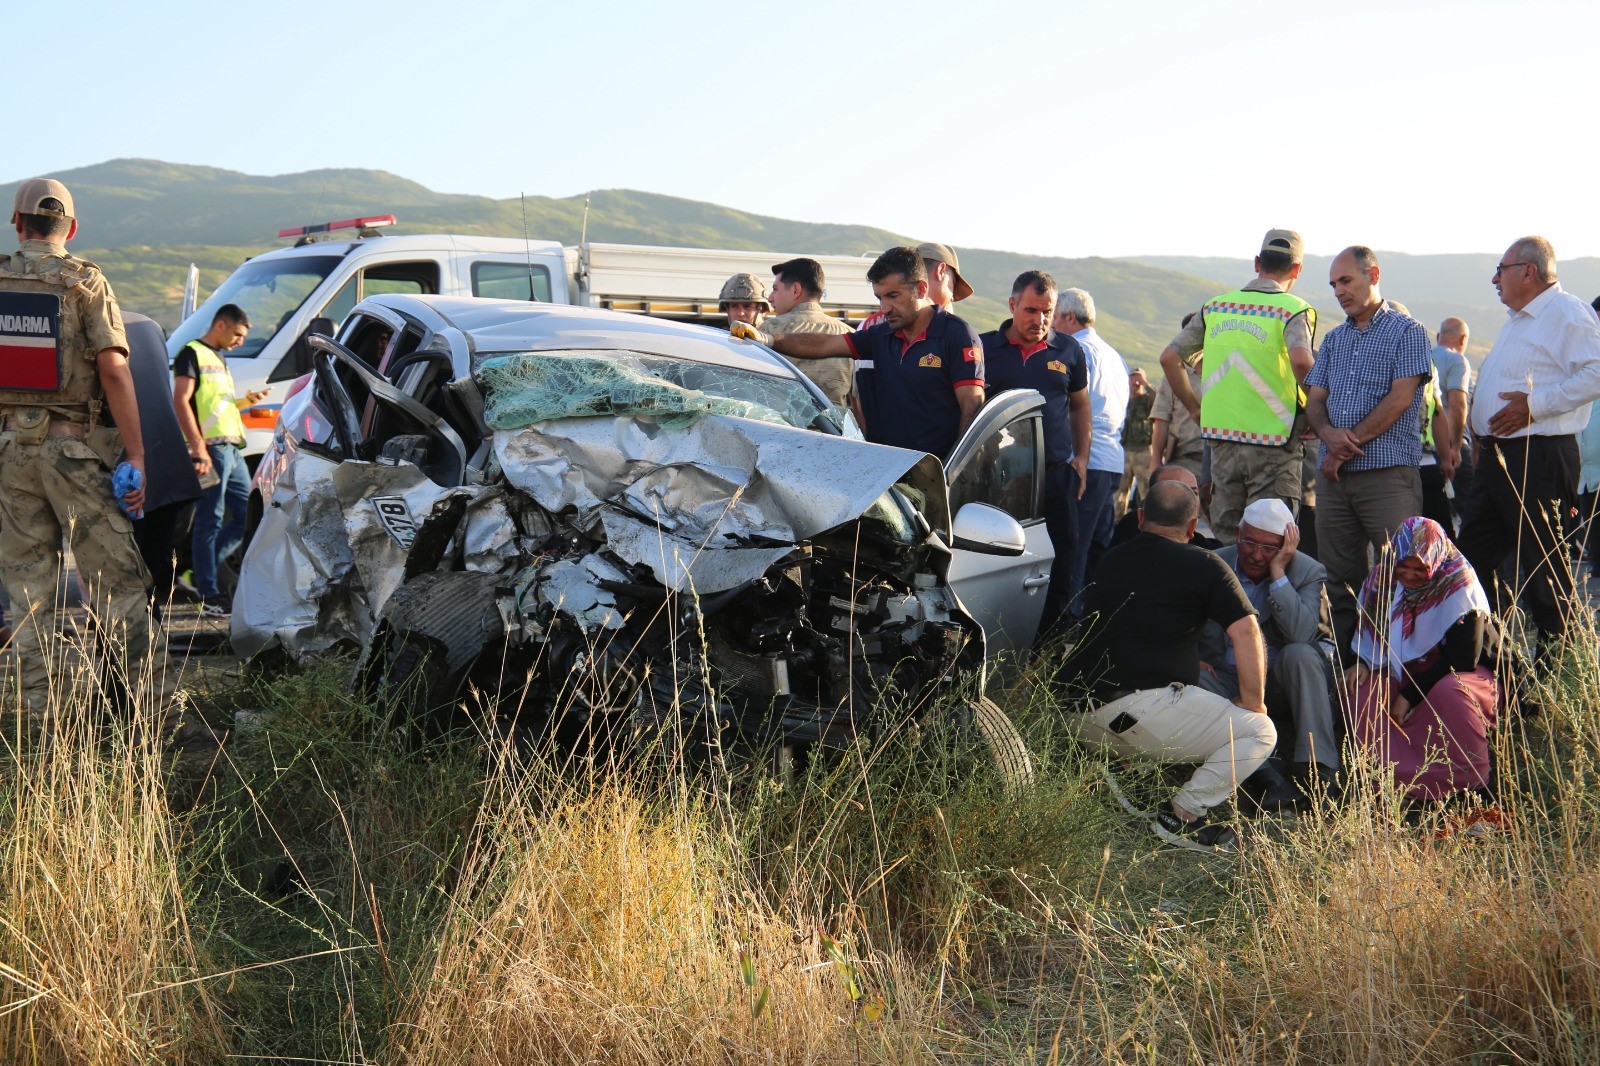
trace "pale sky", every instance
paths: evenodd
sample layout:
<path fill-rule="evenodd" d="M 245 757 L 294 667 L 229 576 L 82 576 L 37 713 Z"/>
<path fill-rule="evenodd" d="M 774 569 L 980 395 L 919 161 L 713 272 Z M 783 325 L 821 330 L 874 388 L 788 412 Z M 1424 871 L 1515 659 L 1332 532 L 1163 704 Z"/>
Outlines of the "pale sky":
<path fill-rule="evenodd" d="M 54 66 L 31 66 L 14 40 L 7 65 L 14 90 L 26 83 L 28 103 L 0 108 L 5 181 L 132 155 L 268 175 L 334 166 L 384 169 L 445 193 L 570 195 L 597 188 L 634 188 L 806 221 L 868 224 L 950 244 L 1066 256 L 1160 254 L 1249 256 L 1266 227 L 1299 228 L 1310 252 L 1330 253 L 1355 242 L 1401 252 L 1499 252 L 1525 232 L 1548 235 L 1562 258 L 1600 254 L 1595 103 L 1600 94 L 1600 4 L 1572 2 L 1205 3 L 1173 2 L 871 4 L 856 2 L 710 4 L 459 0 L 350 5 L 293 0 L 250 5 L 85 3 L 55 8 L 64 42 Z M 56 31 L 40 24 L 27 33 L 41 44 Z"/>

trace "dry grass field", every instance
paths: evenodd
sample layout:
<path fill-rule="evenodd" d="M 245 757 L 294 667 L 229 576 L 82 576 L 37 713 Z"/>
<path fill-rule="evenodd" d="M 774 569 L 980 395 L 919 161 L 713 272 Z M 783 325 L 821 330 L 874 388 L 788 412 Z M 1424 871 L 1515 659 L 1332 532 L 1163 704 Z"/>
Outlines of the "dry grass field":
<path fill-rule="evenodd" d="M 1359 771 L 1348 804 L 1285 823 L 1248 824 L 1237 856 L 1202 856 L 1167 848 L 1109 798 L 1098 758 L 1078 749 L 1037 677 L 999 694 L 1033 750 L 1038 780 L 1025 794 L 1009 794 L 980 751 L 947 729 L 905 728 L 786 780 L 749 769 L 685 770 L 666 757 L 555 760 L 468 735 L 417 750 L 398 743 L 382 712 L 350 693 L 347 663 L 265 680 L 214 664 L 187 674 L 203 714 L 221 728 L 240 725 L 221 748 L 164 754 L 150 732 L 104 725 L 92 677 L 62 676 L 57 694 L 68 727 L 46 748 L 12 730 L 0 768 L 0 1060 L 22 1063 L 1024 1063 L 1588 1063 L 1600 1058 L 1600 642 L 1591 630 L 1569 648 L 1561 673 L 1544 684 L 1544 715 L 1506 720 L 1497 735 L 1502 833 L 1461 832 L 1466 811 L 1407 812 L 1385 783 Z M 1154 773 L 1130 776 L 1130 788 L 1156 796 Z"/>

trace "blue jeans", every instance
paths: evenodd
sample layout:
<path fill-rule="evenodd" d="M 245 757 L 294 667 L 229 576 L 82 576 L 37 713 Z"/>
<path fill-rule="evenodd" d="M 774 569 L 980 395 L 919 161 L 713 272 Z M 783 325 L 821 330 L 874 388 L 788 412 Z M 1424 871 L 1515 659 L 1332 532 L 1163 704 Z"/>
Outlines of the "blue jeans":
<path fill-rule="evenodd" d="M 1089 576 L 1110 544 L 1114 529 L 1115 496 L 1123 473 L 1090 469 L 1087 473 L 1083 495 L 1076 500 L 1076 517 L 1072 547 L 1072 568 L 1070 572 L 1070 611 L 1075 618 L 1083 615 L 1082 591 Z M 1078 481 L 1076 471 L 1069 468 L 1069 482 L 1071 494 L 1076 495 Z"/>
<path fill-rule="evenodd" d="M 248 467 L 239 447 L 228 444 L 210 444 L 208 450 L 213 468 L 220 478 L 218 483 L 205 490 L 196 505 L 191 544 L 192 566 L 195 585 L 202 598 L 208 601 L 220 598 L 217 576 L 219 562 L 232 554 L 242 544 L 246 523 L 249 489 Z"/>

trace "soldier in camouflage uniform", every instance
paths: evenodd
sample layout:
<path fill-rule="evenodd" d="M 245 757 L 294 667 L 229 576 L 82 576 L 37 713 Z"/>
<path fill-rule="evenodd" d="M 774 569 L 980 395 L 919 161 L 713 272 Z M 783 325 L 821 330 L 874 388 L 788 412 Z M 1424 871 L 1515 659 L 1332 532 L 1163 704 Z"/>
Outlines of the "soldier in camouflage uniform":
<path fill-rule="evenodd" d="M 771 292 L 772 305 L 777 313 L 766 317 L 760 328 L 763 334 L 812 333 L 840 334 L 854 332 L 846 322 L 823 311 L 819 305 L 825 286 L 825 276 L 820 263 L 813 259 L 800 258 L 773 265 L 774 282 Z M 854 360 L 846 357 L 800 360 L 797 368 L 817 385 L 833 404 L 846 407 L 850 405 L 855 373 Z"/>
<path fill-rule="evenodd" d="M 1136 487 L 1140 501 L 1148 494 L 1150 484 L 1152 431 L 1150 420 L 1154 401 L 1154 392 L 1141 367 L 1129 375 L 1129 398 L 1121 439 L 1124 452 L 1124 471 L 1115 498 L 1115 518 L 1119 520 L 1128 511 L 1133 492 Z"/>
<path fill-rule="evenodd" d="M 128 681 L 128 692 L 153 696 L 167 712 L 176 680 L 168 674 L 164 642 L 152 627 L 147 595 L 149 576 L 134 543 L 132 520 L 119 509 L 110 488 L 111 472 L 126 445 L 126 460 L 143 474 L 143 448 L 121 314 L 112 290 L 96 265 L 67 254 L 64 244 L 77 233 L 72 197 L 64 185 L 51 179 L 31 179 L 18 188 L 12 217 L 21 243 L 18 253 L 0 257 L 0 574 L 16 612 L 13 660 L 20 675 L 22 701 L 32 729 L 47 727 L 53 710 L 50 679 L 63 671 L 55 600 L 64 536 L 68 537 L 96 615 L 101 648 L 126 655 L 111 667 Z M 136 512 L 144 505 L 142 485 L 123 498 Z"/>
<path fill-rule="evenodd" d="M 759 329 L 764 316 L 770 313 L 772 309 L 764 283 L 752 273 L 738 273 L 728 278 L 719 294 L 719 310 L 728 316 L 729 327 L 735 322 L 742 322 Z"/>

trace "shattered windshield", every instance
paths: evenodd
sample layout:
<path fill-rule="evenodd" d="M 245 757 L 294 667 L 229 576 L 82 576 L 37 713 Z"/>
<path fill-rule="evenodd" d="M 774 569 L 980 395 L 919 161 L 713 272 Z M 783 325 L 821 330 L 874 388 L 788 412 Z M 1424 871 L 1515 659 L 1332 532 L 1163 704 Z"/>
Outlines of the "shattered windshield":
<path fill-rule="evenodd" d="M 726 414 L 807 429 L 821 428 L 820 420 L 839 433 L 838 418 L 799 381 L 708 363 L 625 350 L 529 352 L 493 355 L 481 361 L 474 373 L 487 398 L 486 421 L 495 430 L 509 430 L 559 418 L 629 415 L 650 417 L 665 428 L 680 428 L 707 414 Z"/>

